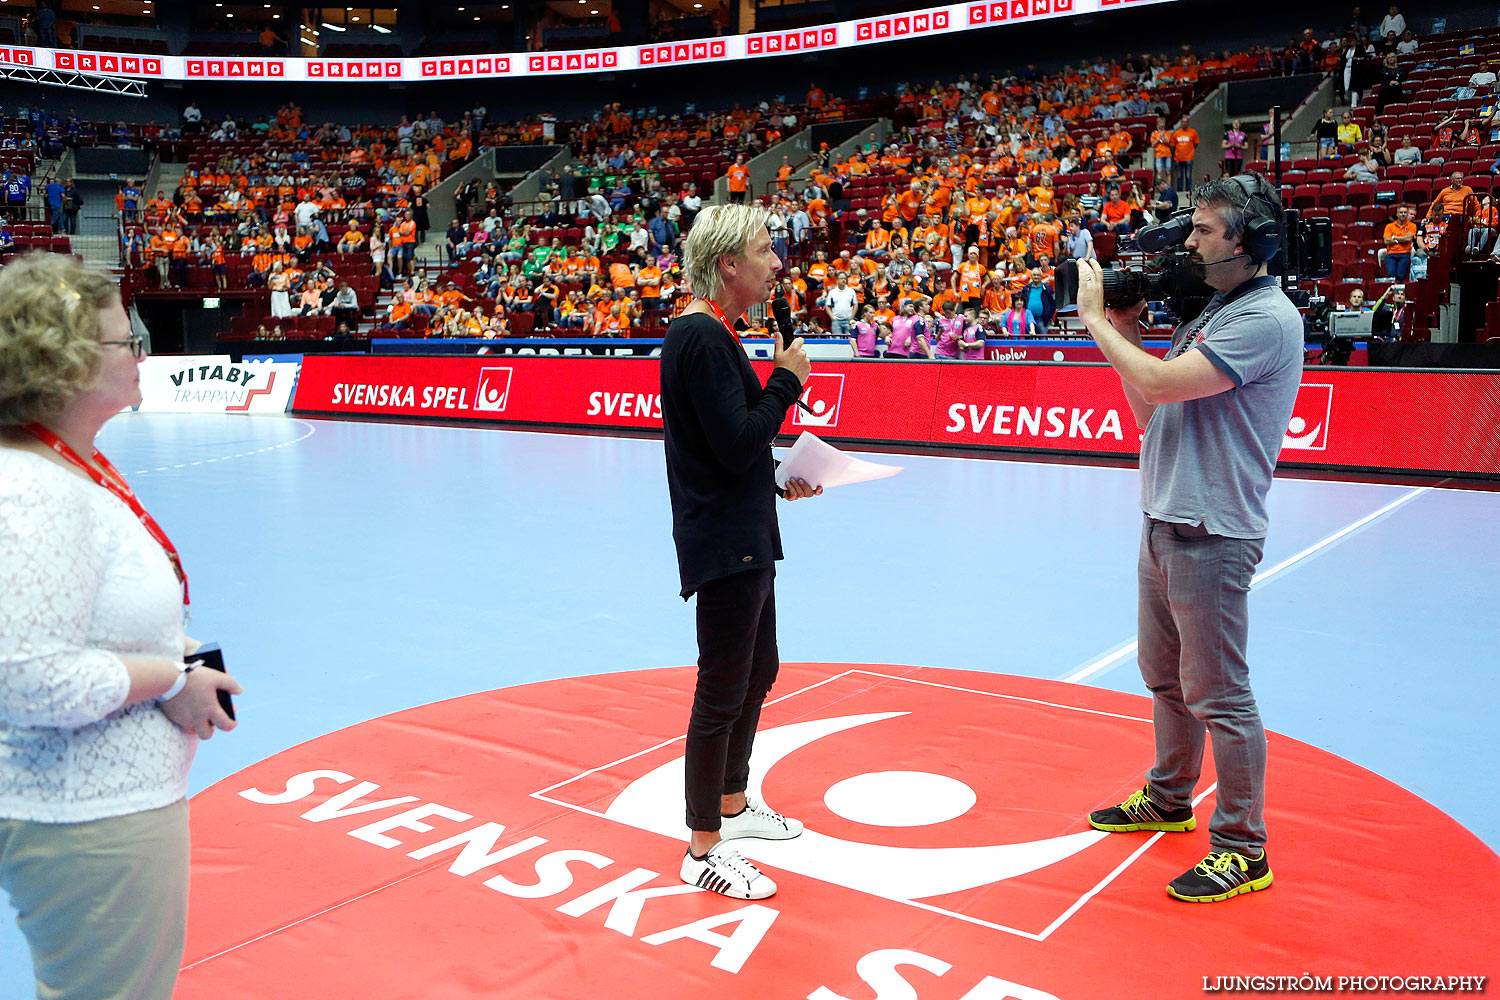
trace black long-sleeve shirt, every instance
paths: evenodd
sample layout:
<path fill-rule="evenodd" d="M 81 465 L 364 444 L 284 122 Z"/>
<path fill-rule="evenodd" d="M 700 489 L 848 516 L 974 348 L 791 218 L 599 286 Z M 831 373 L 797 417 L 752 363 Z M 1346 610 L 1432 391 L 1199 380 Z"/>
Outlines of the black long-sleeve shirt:
<path fill-rule="evenodd" d="M 687 314 L 673 321 L 666 334 L 661 357 L 661 403 L 665 433 L 665 457 L 683 599 L 691 596 L 703 583 L 744 570 L 770 567 L 783 557 L 775 508 L 776 492 L 771 444 L 802 388 L 795 374 L 776 368 L 763 388 L 742 347 L 713 315 Z"/>

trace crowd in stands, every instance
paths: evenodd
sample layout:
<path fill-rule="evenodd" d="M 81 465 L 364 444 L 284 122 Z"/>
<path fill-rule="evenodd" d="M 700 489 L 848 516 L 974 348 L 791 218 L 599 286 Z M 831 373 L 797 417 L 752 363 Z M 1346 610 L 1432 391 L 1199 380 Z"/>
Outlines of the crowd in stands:
<path fill-rule="evenodd" d="M 1379 26 L 1362 23 L 1356 14 L 1326 49 L 1340 57 L 1329 65 L 1352 108 L 1339 114 L 1327 110 L 1314 129 L 1316 155 L 1294 159 L 1281 174 L 1283 201 L 1307 215 L 1329 217 L 1334 229 L 1334 275 L 1322 290 L 1341 307 L 1367 308 L 1369 299 L 1384 299 L 1403 282 L 1426 275 L 1427 256 L 1460 219 L 1466 229 L 1465 252 L 1477 258 L 1495 253 L 1495 210 L 1488 196 L 1500 167 L 1500 117 L 1496 110 L 1495 75 L 1486 61 L 1500 57 L 1500 37 L 1490 33 L 1418 42 L 1397 6 L 1390 8 Z"/>
<path fill-rule="evenodd" d="M 134 179 L 122 185 L 115 198 L 122 225 L 122 255 L 128 268 L 153 274 L 157 289 L 177 288 L 211 276 L 214 288 L 267 288 L 274 318 L 334 315 L 358 325 L 358 310 L 372 308 L 374 291 L 414 272 L 417 246 L 426 241 L 430 224 L 427 188 L 473 156 L 477 124 L 470 113 L 450 125 L 433 113 L 393 126 L 309 125 L 296 104 L 287 104 L 262 128 L 258 122 L 242 140 L 238 122 L 228 117 L 205 142 L 189 142 L 189 164 L 170 196 L 162 189 L 149 198 Z M 355 280 L 366 293 L 362 301 L 351 303 Z M 481 194 L 497 206 L 500 196 L 494 187 Z"/>
<path fill-rule="evenodd" d="M 356 330 L 362 314 L 399 336 L 656 335 L 688 299 L 679 270 L 681 238 L 721 177 L 732 201 L 753 200 L 768 208 L 776 250 L 790 264 L 784 291 L 805 330 L 850 337 L 859 353 L 963 356 L 974 332 L 1043 335 L 1075 294 L 1057 263 L 1064 255 L 1112 257 L 1119 238 L 1186 206 L 1204 141 L 1225 173 L 1265 168 L 1270 135 L 1233 119 L 1222 136 L 1200 137 L 1185 115 L 1197 89 L 1229 76 L 1341 70 L 1352 50 L 1397 69 L 1373 84 L 1349 72 L 1348 96 L 1372 99 L 1320 124 L 1318 154 L 1282 174 L 1287 205 L 1331 216 L 1342 248 L 1329 290 L 1342 304 L 1358 281 L 1360 296 L 1387 301 L 1391 286 L 1414 276 L 1454 215 L 1466 217 L 1475 253 L 1493 250 L 1496 213 L 1472 173 L 1448 170 L 1444 163 L 1500 160 L 1492 75 L 1464 73 L 1468 94 L 1452 84 L 1452 64 L 1432 65 L 1393 7 L 1379 28 L 1339 27 L 1321 41 L 1311 29 L 1286 46 L 1199 55 L 1186 45 L 1169 55 L 1102 57 L 1045 75 L 1030 71 L 902 86 L 895 97 L 895 132 L 834 158 L 825 145 L 808 165 L 785 162 L 771 190 L 750 190 L 747 161 L 810 122 L 857 116 L 864 108 L 813 88 L 802 102 L 670 116 L 607 105 L 586 122 L 560 122 L 546 115 L 492 124 L 481 106 L 450 123 L 431 113 L 389 127 L 306 124 L 294 104 L 254 124 L 184 115 L 191 166 L 170 196 L 124 185 L 116 201 L 125 226 L 125 259 L 164 288 L 210 282 L 217 288 L 266 288 L 273 318 L 332 317 Z M 445 268 L 421 267 L 414 249 L 428 241 L 426 190 L 486 146 L 570 142 L 577 160 L 545 181 L 540 203 L 516 207 L 497 185 L 472 180 L 454 193 L 455 220 L 440 242 Z M 1418 101 L 1440 70 L 1450 103 Z M 1409 114 L 1427 114 L 1428 128 L 1404 127 Z M 1369 192 L 1394 184 L 1394 200 Z"/>
<path fill-rule="evenodd" d="M 682 171 L 684 149 L 715 149 L 733 200 L 753 198 L 768 207 L 777 252 L 793 264 L 784 291 L 799 321 L 841 337 L 855 330 L 867 310 L 881 340 L 898 329 L 907 302 L 924 337 L 903 342 L 913 353 L 937 350 L 942 317 L 1000 332 L 1044 333 L 1074 293 L 1055 265 L 1062 255 L 1085 256 L 1113 247 L 1117 238 L 1184 207 L 1202 141 L 1181 112 L 1195 82 L 1238 73 L 1284 73 L 1337 68 L 1340 30 L 1320 42 L 1311 31 L 1289 46 L 1199 57 L 1186 45 L 1171 57 L 1143 55 L 1067 67 L 1050 77 L 1031 74 L 906 86 L 899 95 L 902 131 L 834 163 L 824 150 L 807 181 L 792 182 L 793 164 L 784 164 L 778 188 L 763 195 L 735 182 L 750 155 L 832 103 L 816 87 L 797 111 L 773 104 L 692 121 L 645 116 L 635 121 L 615 104 L 572 133 L 582 164 L 553 178 L 539 213 L 514 223 L 502 213 L 454 225 L 446 243 L 458 284 L 445 304 L 436 289 L 403 288 L 418 303 L 402 317 L 428 314 L 438 329 L 470 326 L 477 305 L 486 336 L 573 328 L 588 334 L 639 327 L 657 333 L 687 293 L 670 279 L 678 245 L 713 178 Z M 1393 281 L 1406 279 L 1410 260 L 1441 233 L 1444 206 L 1468 195 L 1459 183 L 1451 192 L 1387 214 L 1378 261 Z M 1268 148 L 1269 136 L 1254 141 L 1236 119 L 1219 141 L 1223 172 L 1238 172 Z M 1377 141 L 1371 153 L 1377 171 L 1398 154 Z M 1370 165 L 1361 157 L 1347 164 L 1353 178 Z"/>

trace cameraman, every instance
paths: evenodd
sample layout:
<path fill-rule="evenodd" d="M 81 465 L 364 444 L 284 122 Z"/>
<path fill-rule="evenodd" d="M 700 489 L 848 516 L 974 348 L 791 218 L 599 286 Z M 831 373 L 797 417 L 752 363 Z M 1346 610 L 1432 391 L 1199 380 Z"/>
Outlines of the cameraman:
<path fill-rule="evenodd" d="M 1106 311 L 1098 262 L 1080 260 L 1079 315 L 1118 374 L 1143 436 L 1140 464 L 1145 518 L 1138 565 L 1139 667 L 1154 698 L 1155 761 L 1144 787 L 1119 805 L 1091 813 L 1091 826 L 1113 832 L 1142 830 L 1191 831 L 1196 825 L 1191 803 L 1200 772 L 1206 731 L 1211 732 L 1218 787 L 1207 858 L 1168 884 L 1168 892 L 1178 899 L 1210 903 L 1271 885 L 1263 818 L 1266 739 L 1249 681 L 1247 595 L 1268 532 L 1265 499 L 1300 384 L 1303 358 L 1303 325 L 1300 315 L 1266 270 L 1279 242 L 1280 204 L 1274 189 L 1253 177 L 1230 177 L 1199 187 L 1185 246 L 1216 293 L 1198 319 L 1178 326 L 1165 360 L 1142 350 L 1138 320 L 1146 303 Z"/>

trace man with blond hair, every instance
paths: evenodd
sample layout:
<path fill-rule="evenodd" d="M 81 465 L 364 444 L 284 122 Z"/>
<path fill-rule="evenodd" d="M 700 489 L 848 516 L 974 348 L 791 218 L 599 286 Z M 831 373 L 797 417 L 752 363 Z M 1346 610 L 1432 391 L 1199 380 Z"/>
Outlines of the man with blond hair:
<path fill-rule="evenodd" d="M 679 874 L 686 883 L 739 899 L 766 899 L 777 885 L 729 844 L 735 838 L 789 839 L 802 833 L 802 823 L 782 816 L 747 794 L 750 755 L 762 705 L 780 669 L 775 633 L 774 563 L 783 557 L 774 502 L 777 494 L 792 500 L 821 493 L 796 478 L 777 488 L 770 445 L 811 372 L 801 339 L 777 341 L 773 371 L 763 386 L 739 344 L 734 325 L 750 307 L 765 302 L 775 288 L 781 263 L 774 252 L 765 209 L 737 204 L 703 208 L 685 241 L 686 280 L 695 300 L 668 327 L 661 354 L 661 398 L 667 475 L 683 599 L 697 593 L 698 674 L 684 757 L 689 844 Z"/>

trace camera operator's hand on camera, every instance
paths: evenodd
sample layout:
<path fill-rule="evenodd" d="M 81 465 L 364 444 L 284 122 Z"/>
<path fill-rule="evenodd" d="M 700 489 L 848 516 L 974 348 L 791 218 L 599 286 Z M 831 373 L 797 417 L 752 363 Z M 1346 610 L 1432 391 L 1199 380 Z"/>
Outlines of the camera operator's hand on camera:
<path fill-rule="evenodd" d="M 1104 305 L 1102 269 L 1097 260 L 1090 258 L 1079 258 L 1076 262 L 1078 273 L 1077 308 L 1079 318 L 1087 326 L 1107 322 Z"/>
<path fill-rule="evenodd" d="M 1106 308 L 1106 316 L 1108 323 L 1130 341 L 1139 347 L 1141 341 L 1140 330 L 1141 318 L 1147 308 L 1147 303 L 1144 299 L 1134 305 L 1118 309 L 1114 308 Z"/>
<path fill-rule="evenodd" d="M 237 723 L 228 716 L 218 702 L 218 690 L 223 689 L 234 695 L 241 694 L 243 689 L 229 674 L 206 668 L 196 668 L 188 674 L 184 688 L 176 695 L 161 703 L 162 710 L 172 722 L 185 732 L 195 733 L 202 739 L 209 739 L 216 728 L 227 731 L 236 727 Z"/>
<path fill-rule="evenodd" d="M 810 362 L 803 347 L 804 342 L 801 337 L 797 337 L 787 344 L 783 334 L 778 330 L 776 337 L 777 346 L 774 358 L 775 367 L 788 369 L 796 376 L 800 384 L 805 385 L 810 375 Z"/>

